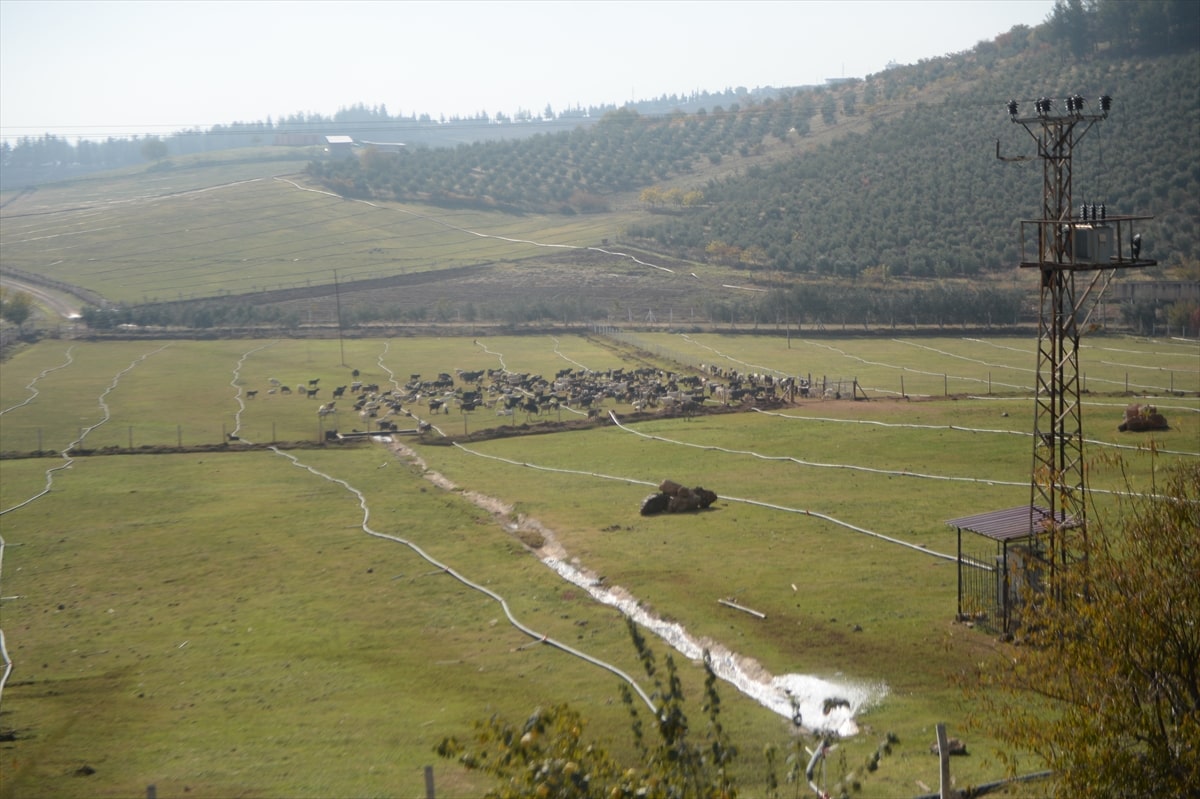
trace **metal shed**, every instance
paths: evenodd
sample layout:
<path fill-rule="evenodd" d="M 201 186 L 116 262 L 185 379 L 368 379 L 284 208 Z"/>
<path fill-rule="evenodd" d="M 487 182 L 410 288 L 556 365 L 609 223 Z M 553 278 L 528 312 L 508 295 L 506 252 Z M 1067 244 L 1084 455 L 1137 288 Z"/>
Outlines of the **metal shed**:
<path fill-rule="evenodd" d="M 1011 633 L 1017 625 L 1014 611 L 1019 606 L 1021 593 L 1026 585 L 1036 587 L 1039 583 L 1045 548 L 1042 539 L 1048 537 L 1052 530 L 1071 526 L 1071 519 L 1061 510 L 1052 522 L 1048 509 L 1035 505 L 1026 505 L 947 520 L 947 524 L 958 529 L 958 619 L 971 621 L 994 632 Z M 963 531 L 975 534 L 992 543 L 964 549 Z"/>

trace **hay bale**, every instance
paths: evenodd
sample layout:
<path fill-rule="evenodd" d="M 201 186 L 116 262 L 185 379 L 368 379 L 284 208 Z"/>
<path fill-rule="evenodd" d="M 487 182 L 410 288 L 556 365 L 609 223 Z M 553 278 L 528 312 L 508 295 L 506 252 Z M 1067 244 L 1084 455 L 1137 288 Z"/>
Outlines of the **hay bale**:
<path fill-rule="evenodd" d="M 707 508 L 719 498 L 715 493 L 702 487 L 688 488 L 670 480 L 664 480 L 659 487 L 661 492 L 646 497 L 642 502 L 641 515 L 651 515 L 662 512 L 675 513 L 691 511 Z"/>

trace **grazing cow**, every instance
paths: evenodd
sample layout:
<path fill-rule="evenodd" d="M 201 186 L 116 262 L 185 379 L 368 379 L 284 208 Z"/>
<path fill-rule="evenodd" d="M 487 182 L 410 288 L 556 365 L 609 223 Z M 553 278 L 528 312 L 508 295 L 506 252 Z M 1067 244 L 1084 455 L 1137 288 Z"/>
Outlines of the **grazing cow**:
<path fill-rule="evenodd" d="M 346 385 L 342 385 L 335 388 L 332 395 L 335 399 L 342 397 L 347 387 Z"/>
<path fill-rule="evenodd" d="M 319 416 L 326 416 L 336 412 L 335 403 L 336 402 L 333 401 L 323 404 L 319 407 L 317 412 Z"/>
<path fill-rule="evenodd" d="M 310 379 L 308 382 L 309 387 L 316 387 L 319 383 L 320 378 L 316 378 L 314 379 Z"/>
<path fill-rule="evenodd" d="M 258 393 L 258 390 L 247 390 L 246 395 L 248 399 L 252 399 L 256 397 Z"/>
<path fill-rule="evenodd" d="M 279 388 L 280 394 L 291 394 L 292 390 L 288 385 L 284 385 Z"/>
<path fill-rule="evenodd" d="M 318 388 L 310 388 L 305 390 L 307 400 L 308 399 L 315 399 L 320 389 Z"/>

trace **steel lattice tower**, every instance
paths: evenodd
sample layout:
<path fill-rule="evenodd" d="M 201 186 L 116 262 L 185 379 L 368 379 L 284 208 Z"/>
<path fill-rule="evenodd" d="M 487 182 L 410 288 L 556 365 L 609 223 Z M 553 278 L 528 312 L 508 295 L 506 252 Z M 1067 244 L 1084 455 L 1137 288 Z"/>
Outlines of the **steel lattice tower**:
<path fill-rule="evenodd" d="M 1100 97 L 1100 113 L 1086 113 L 1084 97 L 1075 95 L 1059 100 L 1037 98 L 1034 116 L 1021 117 L 1016 100 L 1007 103 L 1011 121 L 1024 127 L 1036 143 L 1043 166 L 1043 205 L 1041 219 L 1021 221 L 1021 268 L 1037 269 L 1040 276 L 1036 387 L 1030 513 L 1031 531 L 1049 521 L 1059 528 L 1061 520 L 1081 531 L 1080 548 L 1070 547 L 1061 529 L 1050 530 L 1049 565 L 1082 556 L 1086 551 L 1086 488 L 1078 354 L 1080 333 L 1098 299 L 1118 269 L 1156 265 L 1156 261 L 1140 258 L 1141 240 L 1134 223 L 1151 217 L 1108 215 L 1104 206 L 1081 206 L 1076 216 L 1072 192 L 1072 160 L 1074 148 L 1093 126 L 1109 116 L 1111 97 Z M 1081 292 L 1077 286 L 1077 277 L 1086 272 L 1092 278 Z M 1029 247 L 1036 246 L 1036 257 L 1027 257 Z M 1055 111 L 1056 102 L 1066 106 L 1065 111 Z M 1021 157 L 1001 160 L 1031 160 Z"/>

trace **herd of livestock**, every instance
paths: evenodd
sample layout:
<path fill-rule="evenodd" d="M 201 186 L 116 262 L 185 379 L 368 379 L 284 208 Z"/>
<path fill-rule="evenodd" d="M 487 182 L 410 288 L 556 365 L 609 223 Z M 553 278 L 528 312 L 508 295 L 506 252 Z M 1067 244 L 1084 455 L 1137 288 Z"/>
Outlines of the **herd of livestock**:
<path fill-rule="evenodd" d="M 322 402 L 317 411 L 322 417 L 350 409 L 379 431 L 398 430 L 397 415 L 418 420 L 428 415 L 489 410 L 500 416 L 525 415 L 527 421 L 542 415 L 565 410 L 583 416 L 596 417 L 605 401 L 631 408 L 634 413 L 691 416 L 708 404 L 749 407 L 773 407 L 808 394 L 808 380 L 703 367 L 703 376 L 645 367 L 632 369 L 619 368 L 600 371 L 565 368 L 552 377 L 497 369 L 470 371 L 456 369 L 454 375 L 444 372 L 429 380 L 415 373 L 400 387 L 382 391 L 380 384 L 355 381 L 331 389 L 329 401 L 321 400 L 320 377 L 296 386 L 295 390 L 272 377 L 267 394 L 295 394 Z M 246 391 L 246 396 L 253 399 L 258 391 Z"/>

